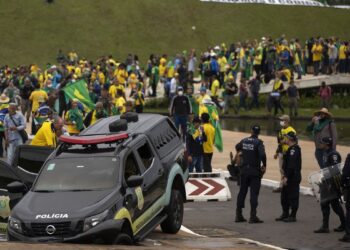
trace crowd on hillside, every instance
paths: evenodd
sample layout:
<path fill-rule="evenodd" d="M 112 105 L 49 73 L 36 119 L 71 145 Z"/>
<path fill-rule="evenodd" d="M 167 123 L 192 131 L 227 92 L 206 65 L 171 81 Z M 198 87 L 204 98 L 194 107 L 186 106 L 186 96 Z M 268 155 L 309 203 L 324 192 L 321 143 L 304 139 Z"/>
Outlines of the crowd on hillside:
<path fill-rule="evenodd" d="M 211 47 L 199 54 L 194 48 L 190 52 L 184 51 L 172 57 L 166 54 L 150 56 L 145 67 L 141 67 L 138 56 L 129 54 L 124 61 L 119 61 L 111 55 L 101 57 L 94 62 L 81 57 L 74 51 L 66 53 L 59 49 L 55 65 L 48 63 L 44 69 L 35 64 L 14 67 L 4 66 L 0 68 L 0 104 L 1 140 L 7 136 L 3 124 L 10 103 L 20 107 L 27 123 L 33 117 L 31 133 L 35 135 L 37 130 L 47 118 L 56 115 L 63 118 L 68 134 L 77 134 L 85 127 L 90 125 L 100 118 L 133 110 L 139 113 L 143 112 L 145 96 L 156 97 L 162 93 L 169 98 L 169 106 L 174 98 L 179 95 L 179 86 L 189 98 L 193 115 L 201 116 L 203 103 L 213 102 L 221 113 L 228 113 L 231 106 L 236 113 L 241 109 L 259 108 L 259 96 L 260 84 L 273 82 L 273 89 L 267 101 L 268 110 L 276 115 L 279 111 L 284 112 L 281 102 L 281 93 L 286 92 L 289 100 L 290 115 L 297 116 L 298 91 L 293 83 L 294 79 L 300 79 L 305 73 L 323 74 L 350 73 L 350 48 L 348 42 L 335 38 L 310 38 L 303 46 L 298 39 L 287 40 L 284 35 L 277 39 L 262 37 L 260 41 L 256 40 L 239 42 L 227 46 L 223 44 Z M 93 107 L 87 108 L 82 99 L 66 97 L 65 87 L 83 80 L 89 96 L 81 97 L 92 101 Z M 330 87 L 325 86 L 320 92 L 324 107 L 329 104 Z M 194 83 L 200 83 L 200 96 L 194 93 Z M 239 95 L 239 103 L 236 103 L 235 95 Z M 283 89 L 286 82 L 290 83 L 287 89 Z M 246 104 L 249 95 L 252 101 Z"/>

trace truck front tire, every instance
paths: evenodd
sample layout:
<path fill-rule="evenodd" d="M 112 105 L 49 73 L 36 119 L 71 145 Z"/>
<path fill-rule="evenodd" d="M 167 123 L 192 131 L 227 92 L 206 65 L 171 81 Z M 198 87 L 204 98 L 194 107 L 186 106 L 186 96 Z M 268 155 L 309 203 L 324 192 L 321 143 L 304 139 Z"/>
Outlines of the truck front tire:
<path fill-rule="evenodd" d="M 183 197 L 180 191 L 174 188 L 171 192 L 171 196 L 169 205 L 166 210 L 167 218 L 161 224 L 161 228 L 164 233 L 169 233 L 173 234 L 177 233 L 180 229 L 182 224 L 184 208 L 183 203 L 184 203 L 183 198 Z"/>

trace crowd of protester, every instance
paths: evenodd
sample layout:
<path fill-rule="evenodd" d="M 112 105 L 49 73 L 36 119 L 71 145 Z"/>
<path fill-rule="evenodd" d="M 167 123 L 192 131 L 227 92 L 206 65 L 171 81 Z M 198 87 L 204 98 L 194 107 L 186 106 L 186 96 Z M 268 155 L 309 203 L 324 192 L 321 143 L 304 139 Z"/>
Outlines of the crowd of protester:
<path fill-rule="evenodd" d="M 56 64 L 47 64 L 43 69 L 35 64 L 14 67 L 4 66 L 0 68 L 0 81 L 1 101 L 0 119 L 1 123 L 0 138 L 6 140 L 6 131 L 4 120 L 10 103 L 19 107 L 26 122 L 32 121 L 31 134 L 35 135 L 37 131 L 48 118 L 61 117 L 68 133 L 74 135 L 101 118 L 126 112 L 133 110 L 142 114 L 146 96 L 155 97 L 163 93 L 169 100 L 169 106 L 178 93 L 179 86 L 188 97 L 191 105 L 191 114 L 201 118 L 204 104 L 212 103 L 223 113 L 228 113 L 231 105 L 236 113 L 241 109 L 260 108 L 258 96 L 261 84 L 273 82 L 273 89 L 267 101 L 267 109 L 276 115 L 279 111 L 284 112 L 281 102 L 281 93 L 286 91 L 288 98 L 291 117 L 297 115 L 297 101 L 299 97 L 298 91 L 293 83 L 307 73 L 324 74 L 350 73 L 350 49 L 348 43 L 337 38 L 310 38 L 302 45 L 298 38 L 287 40 L 284 35 L 276 39 L 262 37 L 260 41 L 255 40 L 233 43 L 228 47 L 224 44 L 211 47 L 199 54 L 196 50 L 184 51 L 171 57 L 166 54 L 150 56 L 145 67 L 141 67 L 138 56 L 129 54 L 124 61 L 119 61 L 111 55 L 99 58 L 95 61 L 86 60 L 73 51 L 66 54 L 62 50 L 58 51 Z M 66 98 L 64 87 L 83 79 L 89 92 L 89 98 L 95 105 L 95 109 L 87 109 L 79 99 Z M 331 92 L 330 87 L 321 86 L 320 96 L 324 106 L 328 108 Z M 195 95 L 194 83 L 200 83 L 200 95 Z M 181 126 L 188 122 L 187 118 L 181 120 Z M 284 90 L 284 83 L 291 83 L 288 88 Z M 239 102 L 236 103 L 235 95 L 239 95 Z M 251 100 L 247 104 L 249 95 Z"/>

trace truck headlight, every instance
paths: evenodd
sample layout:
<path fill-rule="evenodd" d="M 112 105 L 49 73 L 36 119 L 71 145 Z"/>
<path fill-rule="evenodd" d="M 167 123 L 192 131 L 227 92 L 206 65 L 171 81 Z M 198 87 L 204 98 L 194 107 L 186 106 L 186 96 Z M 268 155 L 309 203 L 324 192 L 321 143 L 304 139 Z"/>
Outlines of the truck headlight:
<path fill-rule="evenodd" d="M 83 230 L 84 232 L 94 227 L 104 220 L 108 215 L 108 210 L 105 211 L 99 214 L 89 217 L 84 220 L 84 225 Z"/>
<path fill-rule="evenodd" d="M 10 228 L 19 233 L 22 233 L 22 229 L 21 222 L 17 219 L 10 216 L 9 218 L 9 222 L 8 223 Z"/>

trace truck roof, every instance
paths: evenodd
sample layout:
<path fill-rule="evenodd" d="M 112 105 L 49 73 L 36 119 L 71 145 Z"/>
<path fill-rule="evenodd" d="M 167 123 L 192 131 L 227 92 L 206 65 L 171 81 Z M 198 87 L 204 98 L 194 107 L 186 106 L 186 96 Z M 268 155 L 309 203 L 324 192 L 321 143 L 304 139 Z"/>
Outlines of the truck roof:
<path fill-rule="evenodd" d="M 141 133 L 145 133 L 151 129 L 160 122 L 168 118 L 165 118 L 167 117 L 161 115 L 155 114 L 138 114 L 138 121 L 136 122 L 129 122 L 128 125 L 128 130 L 122 132 L 126 133 L 125 132 L 129 134 Z M 83 131 L 79 134 L 80 136 L 103 135 L 110 134 L 109 128 L 109 124 L 115 121 L 120 119 L 119 115 L 115 116 L 113 116 L 99 120 L 94 124 Z"/>

